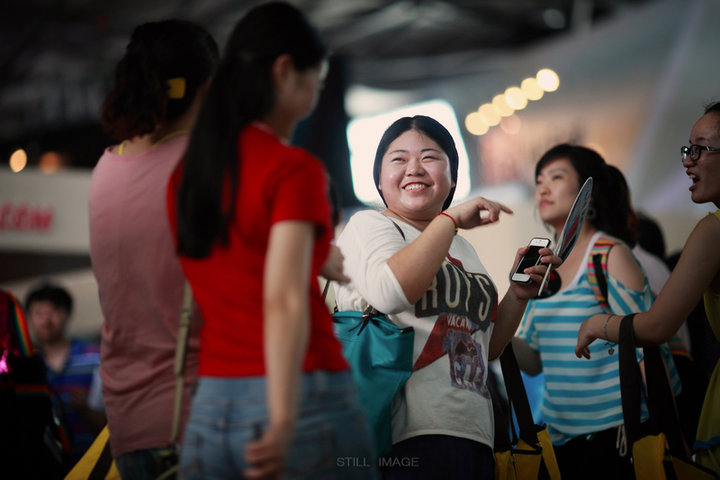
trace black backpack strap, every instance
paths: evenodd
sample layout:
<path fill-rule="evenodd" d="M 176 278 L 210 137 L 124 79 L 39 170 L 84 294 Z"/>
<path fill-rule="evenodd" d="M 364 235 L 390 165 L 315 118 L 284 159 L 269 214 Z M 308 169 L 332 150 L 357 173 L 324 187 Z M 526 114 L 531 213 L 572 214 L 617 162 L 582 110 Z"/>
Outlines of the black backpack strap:
<path fill-rule="evenodd" d="M 595 254 L 592 258 L 597 284 L 602 296 L 597 299 L 605 309 L 609 310 L 608 288 L 607 284 L 607 280 L 604 274 L 604 271 L 602 267 L 603 261 L 604 259 L 601 254 Z"/>
<path fill-rule="evenodd" d="M 598 302 L 606 313 L 612 313 L 610 309 L 608 295 L 608 284 L 605 272 L 607 267 L 607 259 L 610 251 L 617 242 L 611 238 L 601 237 L 596 240 L 586 261 L 586 273 L 593 292 Z"/>

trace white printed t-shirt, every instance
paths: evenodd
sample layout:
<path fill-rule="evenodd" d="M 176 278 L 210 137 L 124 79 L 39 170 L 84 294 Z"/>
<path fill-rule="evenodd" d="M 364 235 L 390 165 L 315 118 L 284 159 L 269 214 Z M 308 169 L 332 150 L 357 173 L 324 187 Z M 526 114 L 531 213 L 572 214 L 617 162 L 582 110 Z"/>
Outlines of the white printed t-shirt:
<path fill-rule="evenodd" d="M 399 326 L 414 327 L 414 372 L 393 403 L 392 433 L 394 443 L 419 435 L 439 434 L 471 439 L 493 448 L 494 427 L 491 398 L 486 384 L 488 372 L 488 346 L 497 310 L 497 291 L 471 244 L 461 236 L 455 236 L 444 262 L 424 296 L 414 306 L 408 302 L 397 279 L 387 264 L 389 258 L 417 238 L 421 232 L 414 227 L 398 220 L 392 220 L 376 211 L 361 211 L 352 216 L 336 242 L 345 258 L 344 271 L 353 280 L 347 285 L 335 285 L 336 301 L 339 310 L 363 311 L 369 303 Z M 394 225 L 393 221 L 403 230 L 405 240 Z"/>

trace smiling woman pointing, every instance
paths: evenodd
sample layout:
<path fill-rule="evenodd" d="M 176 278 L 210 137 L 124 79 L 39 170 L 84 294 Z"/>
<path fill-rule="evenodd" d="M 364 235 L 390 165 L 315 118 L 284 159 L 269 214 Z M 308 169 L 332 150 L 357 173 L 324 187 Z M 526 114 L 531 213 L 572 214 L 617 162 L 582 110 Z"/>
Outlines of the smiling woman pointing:
<path fill-rule="evenodd" d="M 561 260 L 548 249 L 542 249 L 543 263 L 525 270 L 531 277 L 531 284 L 513 284 L 499 305 L 496 288 L 471 244 L 457 233 L 458 228 L 467 229 L 497 222 L 502 212 L 513 213 L 507 206 L 478 197 L 450 207 L 457 179 L 458 155 L 451 134 L 440 124 L 427 116 L 400 118 L 386 130 L 378 146 L 373 171 L 376 186 L 387 208 L 383 211 L 361 211 L 351 218 L 338 239 L 338 244 L 346 260 L 345 271 L 353 281 L 347 285 L 335 285 L 338 309 L 362 311 L 370 304 L 398 325 L 414 327 L 413 373 L 394 401 L 392 411 L 393 458 L 416 458 L 417 467 L 393 467 L 384 472 L 386 478 L 493 478 L 493 417 L 491 400 L 486 384 L 489 360 L 500 354 L 515 332 L 528 299 L 535 296 L 548 263 L 559 265 Z M 515 264 L 526 251 L 524 246 L 517 253 Z"/>

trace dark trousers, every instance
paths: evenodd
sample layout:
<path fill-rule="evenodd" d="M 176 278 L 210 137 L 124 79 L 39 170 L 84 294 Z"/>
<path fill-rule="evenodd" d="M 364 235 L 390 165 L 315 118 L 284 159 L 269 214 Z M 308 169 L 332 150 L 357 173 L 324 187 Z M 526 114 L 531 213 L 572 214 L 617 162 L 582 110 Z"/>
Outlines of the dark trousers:
<path fill-rule="evenodd" d="M 617 446 L 619 438 L 618 433 L 619 427 L 595 433 L 589 436 L 583 435 L 574 438 L 562 446 L 553 446 L 563 480 L 591 480 L 595 479 L 602 480 L 631 480 L 635 478 L 631 457 L 631 446 L 626 445 L 624 457 Z M 620 438 L 626 442 L 623 434 Z"/>
<path fill-rule="evenodd" d="M 494 476 L 494 456 L 491 448 L 481 443 L 466 439 L 443 435 L 423 435 L 408 439 L 393 445 L 391 456 L 380 458 L 381 471 L 383 480 L 422 480 L 447 479 L 460 480 L 467 479 L 480 480 L 485 479 L 492 480 Z"/>

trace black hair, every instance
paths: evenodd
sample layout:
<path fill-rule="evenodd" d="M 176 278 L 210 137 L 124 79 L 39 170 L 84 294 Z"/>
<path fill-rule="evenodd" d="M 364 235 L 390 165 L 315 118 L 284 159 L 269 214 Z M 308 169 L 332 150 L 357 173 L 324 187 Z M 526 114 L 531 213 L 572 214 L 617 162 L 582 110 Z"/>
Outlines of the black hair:
<path fill-rule="evenodd" d="M 587 178 L 593 178 L 593 185 L 590 208 L 594 211 L 594 215 L 587 215 L 585 219 L 595 227 L 626 242 L 630 247 L 634 246 L 637 238 L 636 217 L 630 199 L 629 189 L 622 173 L 615 167 L 607 164 L 603 158 L 595 151 L 583 146 L 568 144 L 561 144 L 553 147 L 543 154 L 536 165 L 535 172 L 536 179 L 547 164 L 559 159 L 567 159 L 578 174 L 578 188 L 583 185 Z"/>
<path fill-rule="evenodd" d="M 666 256 L 666 247 L 663 233 L 659 225 L 655 220 L 643 213 L 637 211 L 638 225 L 638 242 L 643 249 L 655 255 L 661 259 L 665 260 Z"/>
<path fill-rule="evenodd" d="M 704 114 L 707 115 L 705 114 L 713 113 L 720 114 L 720 101 L 716 102 L 713 102 L 705 106 Z"/>
<path fill-rule="evenodd" d="M 102 120 L 104 126 L 118 141 L 153 132 L 159 124 L 179 118 L 189 109 L 200 85 L 212 75 L 219 58 L 218 47 L 211 35 L 201 26 L 190 21 L 171 20 L 144 23 L 134 29 L 124 55 L 117 65 L 114 78 L 114 84 L 102 107 Z M 168 98 L 169 79 L 184 78 L 184 91 L 181 98 Z"/>
<path fill-rule="evenodd" d="M 383 194 L 379 187 L 382 164 L 382 159 L 391 143 L 405 132 L 412 130 L 419 131 L 437 143 L 448 157 L 450 167 L 452 184 L 457 184 L 458 166 L 458 153 L 454 140 L 448 130 L 436 120 L 427 116 L 418 115 L 411 117 L 402 117 L 391 124 L 385 131 L 378 145 L 373 166 L 373 177 L 377 190 L 386 206 Z M 443 206 L 443 210 L 447 209 L 452 201 L 456 187 L 452 186 Z"/>
<path fill-rule="evenodd" d="M 274 61 L 281 55 L 289 54 L 297 71 L 303 72 L 320 65 L 327 55 L 327 50 L 319 35 L 300 10 L 286 3 L 272 2 L 252 8 L 235 26 L 215 75 L 206 95 L 193 131 L 186 155 L 182 180 L 177 195 L 178 253 L 197 258 L 206 257 L 217 242 L 227 244 L 229 225 L 235 214 L 234 200 L 237 196 L 240 158 L 236 147 L 238 135 L 245 126 L 269 113 L 276 102 L 271 72 Z"/>
<path fill-rule="evenodd" d="M 26 298 L 25 305 L 26 311 L 29 311 L 32 304 L 36 302 L 40 302 L 47 301 L 53 304 L 56 308 L 64 310 L 69 316 L 72 312 L 73 306 L 73 300 L 67 290 L 57 285 L 49 283 L 44 283 L 33 288 Z"/>

